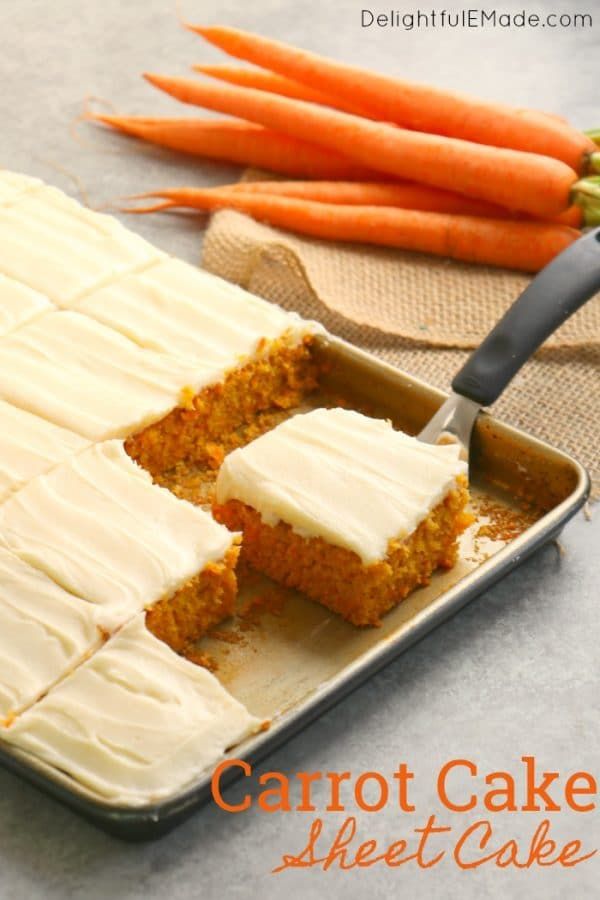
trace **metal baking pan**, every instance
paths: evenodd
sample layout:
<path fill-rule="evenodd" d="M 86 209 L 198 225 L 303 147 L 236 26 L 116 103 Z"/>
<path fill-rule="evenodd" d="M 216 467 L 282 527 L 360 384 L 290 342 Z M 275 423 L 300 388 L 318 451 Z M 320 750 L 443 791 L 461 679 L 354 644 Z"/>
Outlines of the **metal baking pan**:
<path fill-rule="evenodd" d="M 270 728 L 235 747 L 231 754 L 256 763 L 377 671 L 492 585 L 544 543 L 556 537 L 566 522 L 584 505 L 590 488 L 586 470 L 570 456 L 484 413 L 478 419 L 471 444 L 471 482 L 476 522 L 466 534 L 459 561 L 452 571 L 436 574 L 429 586 L 416 591 L 386 616 L 379 628 L 357 629 L 321 606 L 292 591 L 278 591 L 283 608 L 269 611 L 268 605 L 256 622 L 223 626 L 232 634 L 204 639 L 199 647 L 218 663 L 217 674 L 226 687 L 258 716 L 271 720 Z M 318 347 L 325 373 L 313 405 L 341 404 L 391 419 L 396 426 L 414 434 L 419 431 L 445 399 L 445 394 L 334 337 Z M 132 808 L 112 806 L 65 775 L 27 754 L 3 745 L 0 749 L 1 763 L 110 833 L 130 841 L 152 839 L 169 831 L 210 798 L 210 771 L 203 774 L 185 790 L 158 804 Z M 240 601 L 246 605 L 267 589 L 265 579 L 242 589 Z"/>

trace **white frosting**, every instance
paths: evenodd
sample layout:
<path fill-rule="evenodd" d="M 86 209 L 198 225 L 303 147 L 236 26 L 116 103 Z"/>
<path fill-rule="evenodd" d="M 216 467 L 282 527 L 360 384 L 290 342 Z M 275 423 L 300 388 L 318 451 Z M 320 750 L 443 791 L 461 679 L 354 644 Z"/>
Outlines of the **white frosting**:
<path fill-rule="evenodd" d="M 7 170 L 0 170 L 0 206 L 14 203 L 22 194 L 39 188 L 43 186 L 43 182 L 36 178 L 24 175 Z"/>
<path fill-rule="evenodd" d="M 161 354 L 142 348 L 122 335 L 89 317 L 70 311 L 58 311 L 46 314 L 14 332 L 0 343 L 0 397 L 13 404 L 36 414 L 94 441 L 127 436 L 162 418 L 180 403 L 182 389 L 189 388 L 195 392 L 224 378 L 224 369 L 198 361 Z"/>
<path fill-rule="evenodd" d="M 394 429 L 389 423 L 343 409 L 319 409 L 306 414 L 294 416 L 273 430 L 227 456 L 219 472 L 215 497 L 219 505 L 233 498 L 257 510 L 266 524 L 287 523 L 303 537 L 322 537 L 329 543 L 355 551 L 366 565 L 385 558 L 390 539 L 408 536 L 451 488 L 460 474 L 467 474 L 467 465 L 458 459 L 458 449 L 455 445 L 431 446 Z"/>
<path fill-rule="evenodd" d="M 31 567 L 11 553 L 0 548 L 0 718 L 9 717 L 33 702 L 55 682 L 78 664 L 83 658 L 100 644 L 101 637 L 97 622 L 97 607 L 68 593 L 39 571 Z"/>
<path fill-rule="evenodd" d="M 35 190 L 26 191 L 16 198 L 15 202 L 0 207 L 0 271 L 28 285 L 49 298 L 58 305 L 68 307 L 89 291 L 124 273 L 142 268 L 159 259 L 164 254 L 120 224 L 115 218 L 91 211 L 55 188 L 44 186 Z"/>
<path fill-rule="evenodd" d="M 110 630 L 163 597 L 169 596 L 210 562 L 220 560 L 232 543 L 233 535 L 205 512 L 153 483 L 150 475 L 128 457 L 120 440 L 92 446 L 45 474 L 35 478 L 0 507 L 0 543 L 29 563 L 45 572 L 67 590 L 101 607 L 100 624 Z"/>
<path fill-rule="evenodd" d="M 222 687 L 212 674 L 178 656 L 145 629 L 142 618 L 138 617 L 114 637 L 88 661 L 1 734 L 7 740 L 59 769 L 111 802 L 126 805 L 147 804 L 175 794 L 217 761 L 225 751 L 257 729 L 259 722 Z"/>
<path fill-rule="evenodd" d="M 12 279 L 0 274 L 0 337 L 15 329 L 44 312 L 51 310 L 53 306 L 49 300 L 37 292 Z"/>
<path fill-rule="evenodd" d="M 256 352 L 261 342 L 284 337 L 296 344 L 306 332 L 315 330 L 314 325 L 219 278 L 179 260 L 170 258 L 150 267 L 142 272 L 119 280 L 89 295 L 78 304 L 77 309 L 118 330 L 142 346 L 170 354 L 186 356 L 229 368 L 242 358 Z"/>
<path fill-rule="evenodd" d="M 47 471 L 56 464 L 65 460 L 88 445 L 89 441 L 74 433 L 63 429 L 39 417 L 4 402 L 0 400 L 0 503 L 10 494 L 38 475 Z"/>

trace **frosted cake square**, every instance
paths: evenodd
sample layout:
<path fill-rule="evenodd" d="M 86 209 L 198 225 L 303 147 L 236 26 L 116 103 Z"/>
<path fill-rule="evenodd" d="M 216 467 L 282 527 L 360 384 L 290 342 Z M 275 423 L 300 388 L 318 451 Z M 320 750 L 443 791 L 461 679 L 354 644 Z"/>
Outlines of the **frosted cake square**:
<path fill-rule="evenodd" d="M 430 446 L 394 429 L 388 422 L 343 409 L 321 409 L 293 417 L 266 434 L 227 456 L 218 474 L 214 516 L 229 527 L 243 532 L 242 558 L 258 570 L 289 587 L 297 588 L 358 625 L 377 625 L 381 617 L 417 586 L 427 584 L 437 567 L 449 568 L 456 562 L 458 538 L 470 520 L 465 508 L 468 500 L 467 465 L 459 459 L 457 446 Z"/>
<path fill-rule="evenodd" d="M 56 464 L 64 461 L 89 445 L 89 441 L 75 433 L 55 425 L 40 417 L 0 400 L 0 503 L 35 477 L 48 471 Z"/>
<path fill-rule="evenodd" d="M 206 443 L 219 444 L 240 426 L 249 422 L 257 413 L 270 408 L 291 408 L 316 386 L 317 369 L 311 349 L 315 334 L 323 329 L 214 276 L 178 260 L 169 258 L 90 294 L 77 305 L 77 310 L 114 329 L 144 349 L 212 370 L 213 375 L 189 384 L 183 401 L 165 418 L 129 437 L 127 451 L 153 474 L 158 474 L 179 460 L 202 461 Z"/>
<path fill-rule="evenodd" d="M 54 582 L 43 572 L 34 568 L 9 551 L 0 548 L 0 719 L 7 724 L 26 707 L 33 703 L 57 681 L 74 668 L 88 655 L 101 644 L 105 634 L 99 623 L 98 611 L 95 605 L 71 594 Z"/>
<path fill-rule="evenodd" d="M 0 205 L 0 271 L 39 292 L 61 307 L 68 307 L 91 290 L 127 272 L 142 269 L 165 254 L 123 226 L 113 217 L 90 210 L 55 188 L 43 184 L 14 194 L 11 201 Z M 0 173 L 0 184 L 6 183 L 7 173 Z M 5 193 L 11 188 L 5 185 Z"/>
<path fill-rule="evenodd" d="M 217 761 L 224 751 L 258 729 L 260 723 L 222 687 L 212 674 L 180 657 L 147 631 L 142 617 L 136 617 L 90 658 L 7 728 L 0 730 L 0 737 L 65 773 L 75 781 L 114 804 L 135 806 L 156 802 L 181 790 Z"/>
<path fill-rule="evenodd" d="M 44 573 L 71 594 L 98 606 L 98 624 L 110 632 L 146 608 L 149 628 L 178 651 L 199 637 L 205 630 L 231 613 L 237 589 L 234 569 L 238 554 L 237 536 L 218 523 L 209 514 L 154 484 L 150 476 L 126 455 L 121 441 L 114 440 L 89 447 L 44 475 L 38 476 L 0 506 L 0 545 Z"/>
<path fill-rule="evenodd" d="M 42 313 L 53 309 L 53 304 L 44 296 L 15 280 L 0 274 L 0 337 L 14 330 Z"/>

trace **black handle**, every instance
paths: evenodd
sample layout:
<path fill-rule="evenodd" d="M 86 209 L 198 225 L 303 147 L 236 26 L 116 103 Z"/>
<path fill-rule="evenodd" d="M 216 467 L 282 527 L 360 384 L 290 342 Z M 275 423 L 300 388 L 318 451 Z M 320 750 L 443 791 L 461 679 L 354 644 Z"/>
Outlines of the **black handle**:
<path fill-rule="evenodd" d="M 539 273 L 514 303 L 454 378 L 452 385 L 454 391 L 484 406 L 493 403 L 526 361 L 549 336 L 600 289 L 600 227 L 574 242 Z"/>

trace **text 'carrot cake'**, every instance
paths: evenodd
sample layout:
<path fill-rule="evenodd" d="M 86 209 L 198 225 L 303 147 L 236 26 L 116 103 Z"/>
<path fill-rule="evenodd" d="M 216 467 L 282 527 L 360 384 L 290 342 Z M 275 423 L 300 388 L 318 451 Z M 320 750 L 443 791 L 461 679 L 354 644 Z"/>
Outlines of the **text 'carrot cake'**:
<path fill-rule="evenodd" d="M 215 516 L 229 527 L 243 532 L 242 557 L 257 569 L 289 587 L 299 588 L 357 625 L 376 624 L 381 616 L 417 586 L 427 583 L 436 567 L 451 567 L 456 559 L 458 537 L 470 520 L 464 511 L 468 498 L 466 464 L 459 459 L 457 446 L 430 446 L 393 429 L 390 423 L 343 409 L 320 409 L 292 418 L 226 457 L 217 477 Z"/>

